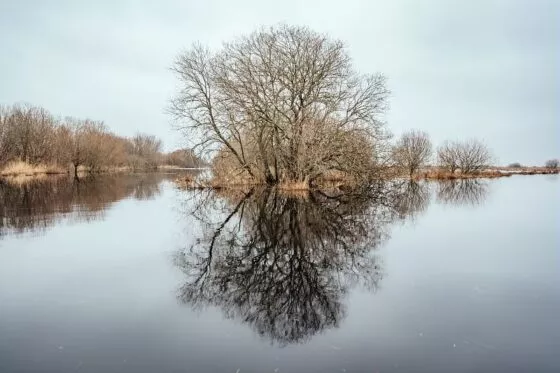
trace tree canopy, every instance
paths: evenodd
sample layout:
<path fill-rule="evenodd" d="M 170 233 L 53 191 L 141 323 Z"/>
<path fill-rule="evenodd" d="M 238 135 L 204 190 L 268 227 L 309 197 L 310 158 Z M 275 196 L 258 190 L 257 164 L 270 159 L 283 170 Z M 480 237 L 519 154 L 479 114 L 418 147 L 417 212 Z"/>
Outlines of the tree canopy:
<path fill-rule="evenodd" d="M 192 139 L 194 148 L 202 152 L 210 152 L 218 163 L 227 164 L 226 173 L 272 184 L 284 181 L 303 181 L 309 184 L 329 171 L 339 171 L 357 179 L 364 177 L 377 167 L 386 135 L 381 117 L 385 109 L 389 92 L 382 74 L 363 75 L 354 70 L 351 60 L 343 43 L 304 27 L 278 26 L 257 31 L 224 44 L 220 50 L 214 52 L 198 44 L 178 56 L 172 68 L 181 82 L 179 93 L 171 101 L 171 111 L 178 120 L 178 127 Z"/>

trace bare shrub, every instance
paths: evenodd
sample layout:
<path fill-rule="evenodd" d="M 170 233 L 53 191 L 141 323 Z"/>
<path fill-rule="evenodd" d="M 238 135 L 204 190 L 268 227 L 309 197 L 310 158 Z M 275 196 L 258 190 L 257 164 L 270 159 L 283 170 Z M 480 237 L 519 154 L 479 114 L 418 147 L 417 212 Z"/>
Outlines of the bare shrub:
<path fill-rule="evenodd" d="M 453 174 L 459 167 L 459 152 L 460 144 L 456 142 L 446 142 L 440 146 L 437 151 L 437 162 L 440 167 L 447 170 Z"/>
<path fill-rule="evenodd" d="M 415 130 L 413 130 L 403 134 L 397 144 L 393 152 L 393 155 L 396 165 L 406 170 L 411 177 L 419 168 L 428 164 L 432 155 L 432 145 L 427 133 Z"/>
<path fill-rule="evenodd" d="M 477 139 L 473 139 L 463 142 L 447 142 L 438 148 L 438 164 L 452 173 L 459 169 L 464 174 L 474 174 L 482 171 L 490 165 L 493 158 L 490 151 L 486 145 Z"/>
<path fill-rule="evenodd" d="M 492 156 L 487 146 L 483 143 L 475 139 L 471 139 L 461 144 L 459 155 L 459 167 L 462 173 L 469 174 L 479 172 L 489 166 L 492 161 Z"/>
<path fill-rule="evenodd" d="M 177 163 L 203 164 L 203 162 L 188 149 L 174 152 L 172 158 L 162 152 L 162 142 L 153 135 L 139 134 L 132 138 L 125 138 L 112 133 L 104 123 L 100 121 L 67 117 L 63 120 L 56 117 L 43 108 L 27 104 L 16 104 L 11 106 L 0 105 L 0 168 L 11 175 L 18 173 L 24 174 L 41 174 L 43 169 L 48 173 L 57 173 L 68 170 L 69 165 L 73 166 L 74 174 L 78 174 L 78 169 L 94 172 L 116 169 L 153 169 L 170 161 Z M 191 153 L 187 161 L 186 153 Z"/>
<path fill-rule="evenodd" d="M 545 162 L 545 167 L 549 169 L 555 170 L 559 168 L 560 163 L 558 159 L 552 159 Z"/>

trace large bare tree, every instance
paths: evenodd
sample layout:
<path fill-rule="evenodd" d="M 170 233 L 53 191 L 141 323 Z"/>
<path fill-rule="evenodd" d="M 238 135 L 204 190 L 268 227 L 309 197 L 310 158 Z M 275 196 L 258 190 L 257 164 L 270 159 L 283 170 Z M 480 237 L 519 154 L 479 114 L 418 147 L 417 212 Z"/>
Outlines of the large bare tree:
<path fill-rule="evenodd" d="M 272 184 L 285 180 L 310 182 L 333 169 L 363 178 L 377 163 L 376 150 L 386 138 L 380 115 L 385 110 L 388 93 L 383 75 L 361 75 L 354 70 L 343 43 L 303 27 L 280 26 L 260 30 L 224 44 L 222 49 L 214 53 L 200 45 L 195 45 L 177 58 L 172 69 L 180 79 L 181 89 L 171 102 L 170 112 L 178 119 L 178 126 L 193 143 L 194 148 L 228 160 L 230 172 L 237 172 L 250 178 Z"/>
<path fill-rule="evenodd" d="M 429 163 L 432 155 L 432 145 L 429 136 L 426 132 L 416 130 L 412 130 L 403 134 L 399 140 L 394 150 L 394 159 L 397 165 L 406 170 L 411 177 L 421 167 Z"/>

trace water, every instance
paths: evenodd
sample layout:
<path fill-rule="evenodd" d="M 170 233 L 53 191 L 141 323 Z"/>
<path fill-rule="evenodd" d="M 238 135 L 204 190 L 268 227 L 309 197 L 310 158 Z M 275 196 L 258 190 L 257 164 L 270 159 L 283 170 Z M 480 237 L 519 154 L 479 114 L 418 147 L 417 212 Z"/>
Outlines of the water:
<path fill-rule="evenodd" d="M 179 191 L 173 187 L 173 175 L 146 175 L 101 177 L 76 183 L 61 177 L 22 185 L 0 184 L 0 372 L 487 372 L 560 372 L 560 345 L 559 178 L 552 176 L 518 176 L 490 181 L 420 184 L 397 182 L 374 184 L 367 195 L 343 196 L 317 194 L 290 197 L 268 190 L 223 193 Z"/>

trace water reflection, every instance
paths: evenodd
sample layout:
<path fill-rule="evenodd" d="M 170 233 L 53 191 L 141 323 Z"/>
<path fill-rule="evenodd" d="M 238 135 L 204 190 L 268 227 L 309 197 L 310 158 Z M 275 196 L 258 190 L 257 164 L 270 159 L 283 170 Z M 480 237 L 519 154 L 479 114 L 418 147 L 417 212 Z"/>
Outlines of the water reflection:
<path fill-rule="evenodd" d="M 89 221 L 102 218 L 105 211 L 112 203 L 129 197 L 141 200 L 155 198 L 160 192 L 160 182 L 165 179 L 170 179 L 174 175 L 166 174 L 140 174 L 136 175 L 109 175 L 86 178 L 77 181 L 72 178 L 64 177 L 49 177 L 41 179 L 32 179 L 21 181 L 0 180 L 0 238 L 8 234 L 41 233 L 63 219 L 67 219 L 71 221 Z"/>
<path fill-rule="evenodd" d="M 420 183 L 413 180 L 410 180 L 391 185 L 390 188 L 396 188 L 397 192 L 393 194 L 394 198 L 393 203 L 396 211 L 398 212 L 401 219 L 414 218 L 424 212 L 430 204 L 430 191 L 428 185 L 425 183 Z"/>
<path fill-rule="evenodd" d="M 458 180 L 452 180 L 438 183 L 437 188 L 436 197 L 438 201 L 446 204 L 463 205 L 477 205 L 482 203 L 488 197 L 488 183 L 482 180 L 476 179 L 462 179 Z"/>
<path fill-rule="evenodd" d="M 389 236 L 388 227 L 393 221 L 415 215 L 424 210 L 429 200 L 425 185 L 414 183 L 393 183 L 379 182 L 364 194 L 341 195 L 316 192 L 301 196 L 287 196 L 274 189 L 252 190 L 245 193 L 198 195 L 194 214 L 202 223 L 200 234 L 192 245 L 178 254 L 175 262 L 185 272 L 186 280 L 179 293 L 179 300 L 194 307 L 216 306 L 223 310 L 226 317 L 238 320 L 249 325 L 260 335 L 282 345 L 301 342 L 326 329 L 337 327 L 345 315 L 344 296 L 352 287 L 358 284 L 374 292 L 383 276 L 383 268 L 375 250 Z"/>

